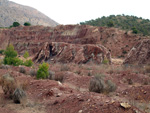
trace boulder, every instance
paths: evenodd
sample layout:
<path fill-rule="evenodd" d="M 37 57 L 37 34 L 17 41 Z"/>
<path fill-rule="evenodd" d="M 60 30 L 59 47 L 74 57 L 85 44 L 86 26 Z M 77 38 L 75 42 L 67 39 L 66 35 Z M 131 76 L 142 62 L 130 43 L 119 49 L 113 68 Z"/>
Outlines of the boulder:
<path fill-rule="evenodd" d="M 125 109 L 127 109 L 132 108 L 130 107 L 132 106 L 127 103 L 120 103 L 120 106 L 124 108 Z"/>

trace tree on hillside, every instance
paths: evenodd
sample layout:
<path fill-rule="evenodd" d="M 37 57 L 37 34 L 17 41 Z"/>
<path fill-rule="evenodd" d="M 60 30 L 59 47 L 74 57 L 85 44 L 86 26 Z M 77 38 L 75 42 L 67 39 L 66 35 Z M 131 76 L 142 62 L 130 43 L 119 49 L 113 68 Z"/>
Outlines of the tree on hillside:
<path fill-rule="evenodd" d="M 12 57 L 13 58 L 17 56 L 17 51 L 14 50 L 14 47 L 11 43 L 6 49 L 4 53 L 5 55 L 5 57 Z"/>
<path fill-rule="evenodd" d="M 36 75 L 37 79 L 44 79 L 48 77 L 49 73 L 48 72 L 49 66 L 50 65 L 44 62 L 39 66 L 39 68 L 37 72 L 37 77 Z"/>
<path fill-rule="evenodd" d="M 132 29 L 132 33 L 137 34 L 138 32 L 139 31 L 135 28 L 137 27 L 133 27 Z"/>
<path fill-rule="evenodd" d="M 4 63 L 4 64 L 11 65 L 18 66 L 23 64 L 23 61 L 18 58 L 17 55 L 17 51 L 14 50 L 14 46 L 10 44 L 6 49 L 4 53 L 5 54 Z"/>
<path fill-rule="evenodd" d="M 114 27 L 114 25 L 113 21 L 109 21 L 107 24 L 108 27 Z"/>
<path fill-rule="evenodd" d="M 26 22 L 25 21 L 24 26 L 30 26 L 32 25 L 28 22 Z"/>
<path fill-rule="evenodd" d="M 17 27 L 20 26 L 20 23 L 18 22 L 14 22 L 13 25 L 13 27 Z"/>
<path fill-rule="evenodd" d="M 23 56 L 24 58 L 28 58 L 29 56 L 28 50 L 27 52 L 26 50 Z"/>

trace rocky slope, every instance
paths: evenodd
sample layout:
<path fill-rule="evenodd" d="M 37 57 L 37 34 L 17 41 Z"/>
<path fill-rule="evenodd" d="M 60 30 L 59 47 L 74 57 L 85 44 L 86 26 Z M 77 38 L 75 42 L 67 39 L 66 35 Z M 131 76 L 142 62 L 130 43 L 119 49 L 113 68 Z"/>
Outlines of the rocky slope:
<path fill-rule="evenodd" d="M 150 39 L 145 39 L 147 40 L 143 40 L 141 41 L 131 49 L 129 53 L 124 62 L 124 64 L 150 64 Z"/>
<path fill-rule="evenodd" d="M 58 23 L 48 17 L 35 9 L 27 6 L 25 6 L 18 4 L 15 3 L 7 0 L 0 0 L 0 27 L 8 27 L 13 24 L 12 23 L 16 21 L 20 23 L 20 24 L 24 24 L 24 22 L 29 22 L 33 25 L 39 25 L 50 26 L 54 26 L 58 25 Z"/>

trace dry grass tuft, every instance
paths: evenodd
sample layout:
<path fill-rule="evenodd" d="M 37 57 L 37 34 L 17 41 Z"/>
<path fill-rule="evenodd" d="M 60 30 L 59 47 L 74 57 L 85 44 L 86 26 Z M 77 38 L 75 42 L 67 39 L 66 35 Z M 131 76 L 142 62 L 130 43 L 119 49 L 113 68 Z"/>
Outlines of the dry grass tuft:
<path fill-rule="evenodd" d="M 25 74 L 26 74 L 26 71 L 24 67 L 19 67 L 19 72 Z"/>
<path fill-rule="evenodd" d="M 17 85 L 16 86 L 16 81 L 11 75 L 7 73 L 8 74 L 4 74 L 1 79 L 1 83 L 3 91 L 6 96 L 8 96 L 8 98 L 12 98 L 12 95 L 14 91 L 15 90 Z"/>
<path fill-rule="evenodd" d="M 99 74 L 98 76 L 98 74 L 93 78 L 92 78 L 90 82 L 89 89 L 90 92 L 103 93 L 109 93 L 115 91 L 117 89 L 116 84 L 111 81 L 112 80 L 108 80 L 105 82 L 106 81 L 102 78 L 106 76 L 105 75 L 101 75 Z"/>

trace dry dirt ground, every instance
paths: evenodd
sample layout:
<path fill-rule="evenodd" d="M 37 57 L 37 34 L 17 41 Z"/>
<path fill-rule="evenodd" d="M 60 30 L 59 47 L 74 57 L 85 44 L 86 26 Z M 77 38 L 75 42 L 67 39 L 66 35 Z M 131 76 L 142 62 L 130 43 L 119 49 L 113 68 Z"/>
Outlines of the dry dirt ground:
<path fill-rule="evenodd" d="M 144 69 L 140 67 L 135 67 L 121 66 L 122 60 L 118 59 L 114 59 L 112 66 L 106 65 L 98 65 L 90 63 L 91 64 L 81 64 L 79 65 L 70 63 L 68 64 L 59 64 L 61 63 L 50 64 L 50 70 L 55 72 L 55 76 L 59 77 L 63 77 L 62 83 L 54 80 L 38 80 L 33 76 L 27 75 L 29 74 L 24 74 L 19 72 L 19 67 L 11 67 L 8 69 L 0 69 L 0 76 L 8 72 L 18 80 L 20 84 L 24 84 L 26 88 L 27 98 L 27 102 L 24 102 L 24 104 L 14 104 L 12 100 L 6 98 L 0 85 L 0 113 L 150 113 L 150 78 L 149 73 L 146 73 Z M 114 82 L 118 89 L 114 92 L 103 94 L 91 92 L 88 91 L 90 80 L 95 75 L 104 76 L 105 80 L 110 80 Z M 126 102 L 131 105 L 131 108 L 125 109 L 119 105 L 124 102 Z M 28 72 L 30 68 L 26 68 L 27 72 Z"/>

